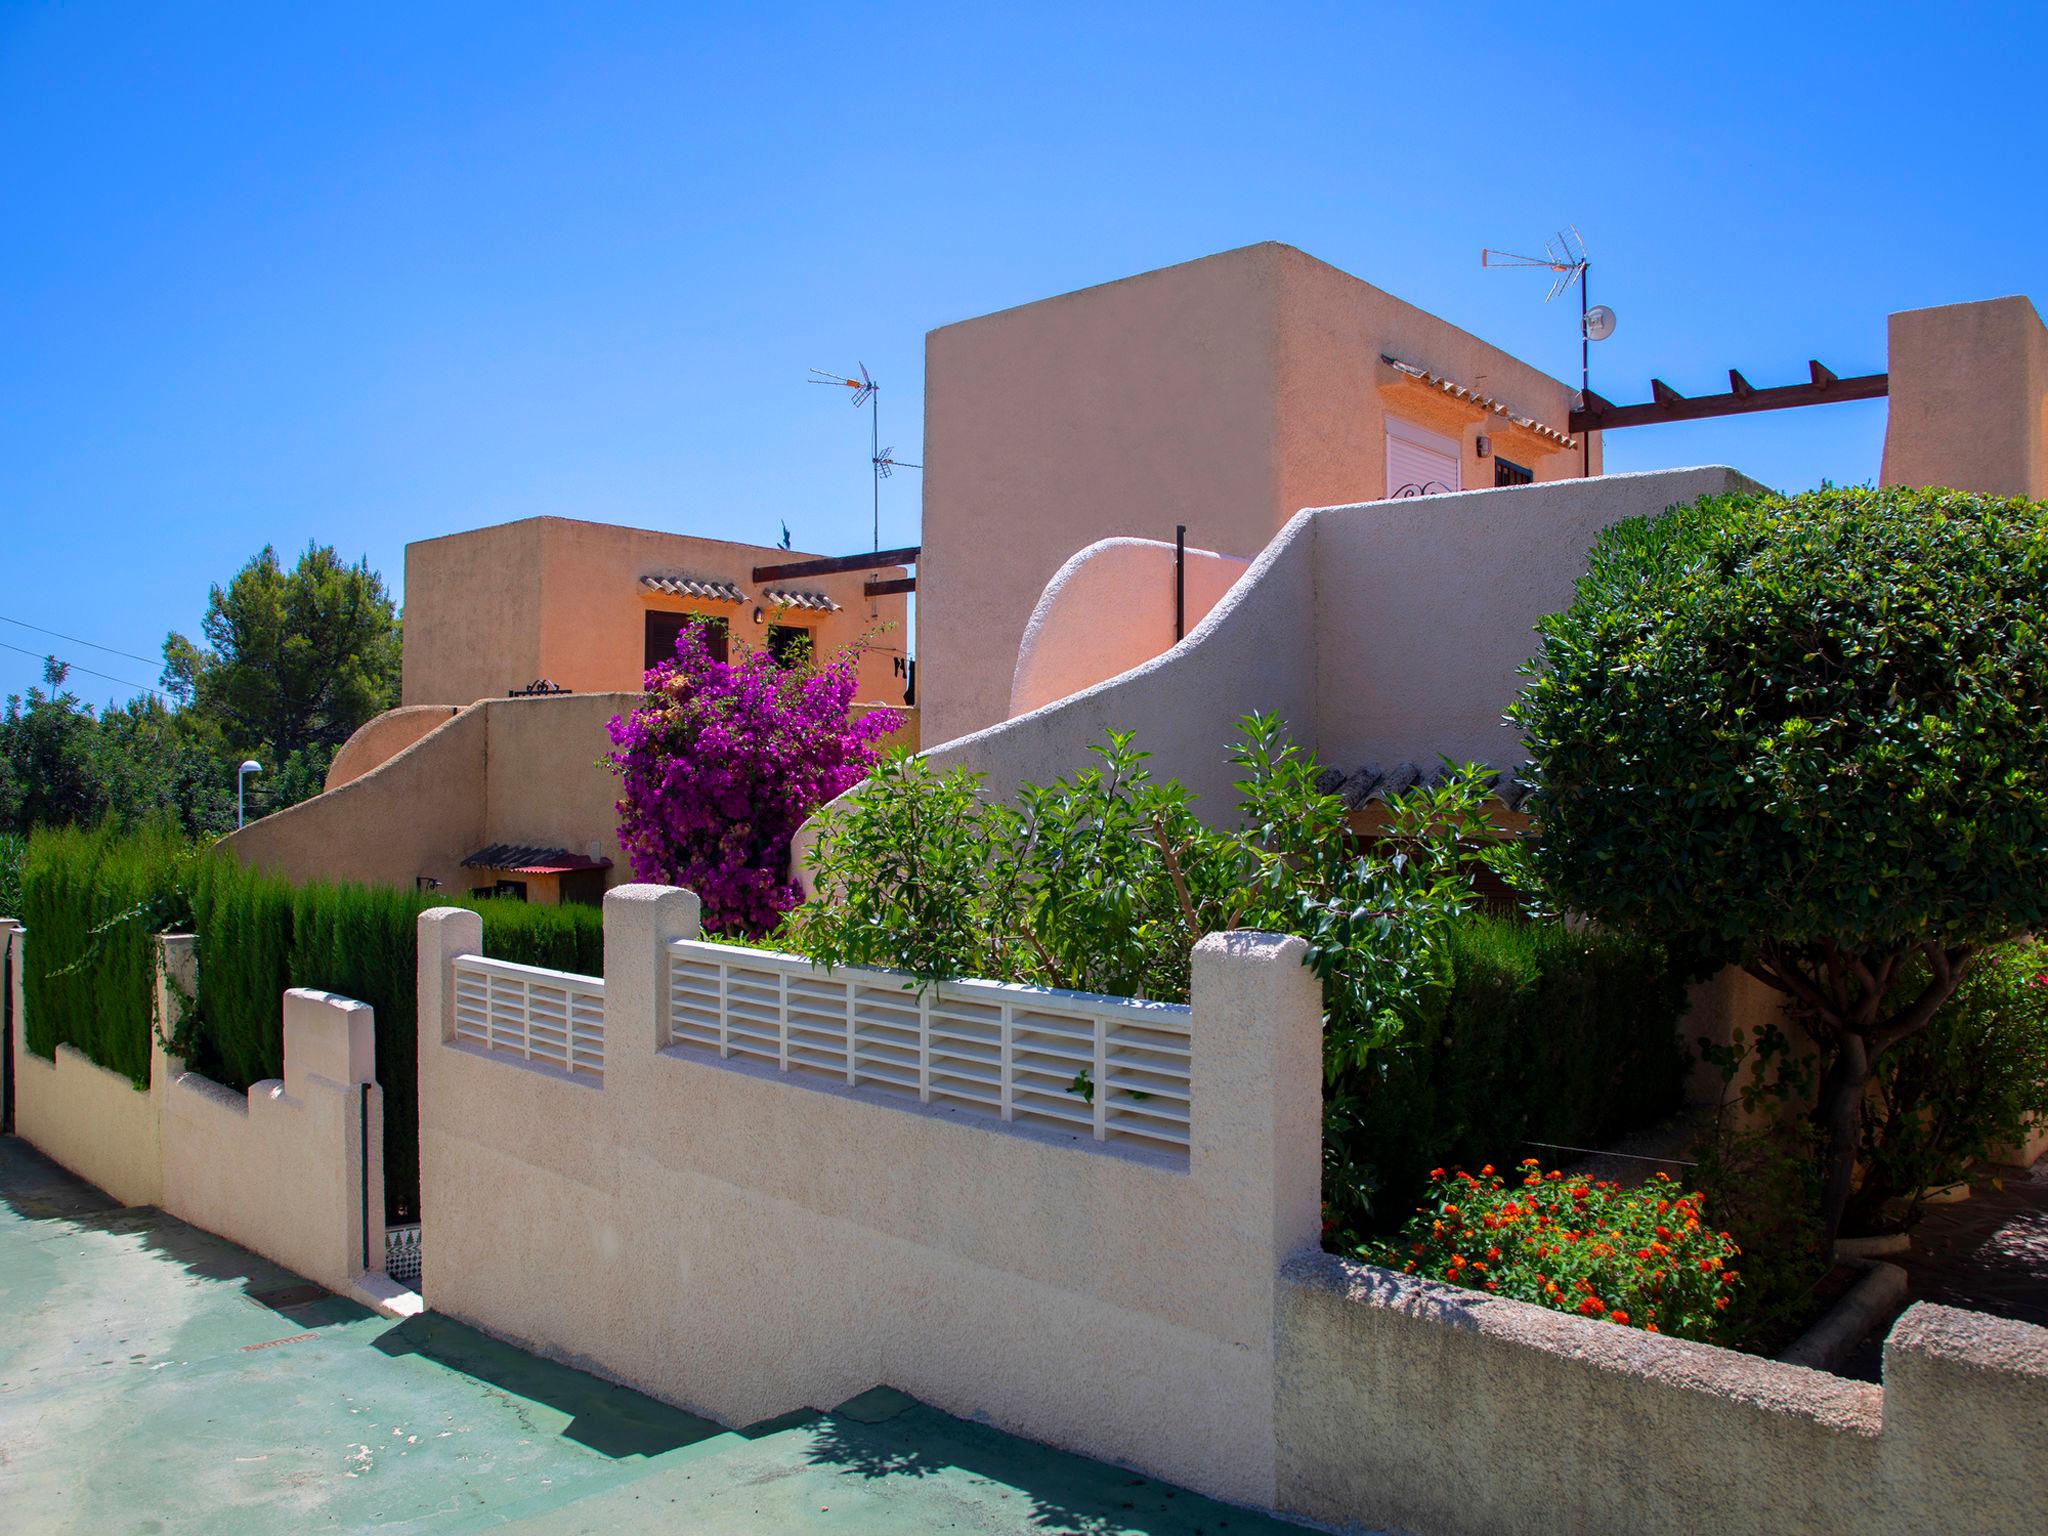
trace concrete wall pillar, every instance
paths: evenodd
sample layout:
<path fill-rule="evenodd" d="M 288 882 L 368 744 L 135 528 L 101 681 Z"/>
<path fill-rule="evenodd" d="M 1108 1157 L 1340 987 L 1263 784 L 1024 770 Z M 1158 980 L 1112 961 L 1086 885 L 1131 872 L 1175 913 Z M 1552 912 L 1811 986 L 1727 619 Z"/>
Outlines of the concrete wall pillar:
<path fill-rule="evenodd" d="M 630 1074 L 670 1040 L 664 945 L 672 939 L 695 939 L 701 936 L 701 902 L 696 894 L 682 888 L 631 882 L 607 892 L 603 902 L 606 1077 L 615 1082 L 621 1071 Z"/>
<path fill-rule="evenodd" d="M 1260 1400 L 1236 1405 L 1234 1414 L 1253 1455 L 1250 1482 L 1231 1487 L 1229 1496 L 1269 1507 L 1275 1500 L 1276 1438 L 1272 1387 L 1281 1266 L 1295 1255 L 1316 1248 L 1321 1228 L 1322 1002 L 1320 982 L 1304 963 L 1308 945 L 1301 937 L 1234 931 L 1206 936 L 1192 952 L 1191 1000 L 1193 1132 L 1189 1172 L 1206 1194 L 1235 1216 L 1228 1225 L 1229 1250 L 1206 1255 L 1205 1282 L 1231 1310 L 1233 1341 L 1260 1362 Z"/>
<path fill-rule="evenodd" d="M 1937 486 L 1996 495 L 2048 498 L 2048 332 L 2029 298 L 2011 297 L 1895 313 L 1889 317 L 1889 409 L 1881 478 L 1884 485 Z"/>
<path fill-rule="evenodd" d="M 23 1023 L 23 1016 L 18 982 L 19 964 L 14 936 L 25 931 L 16 918 L 0 917 L 0 1010 L 5 1010 L 7 1033 L 4 1049 L 0 1049 L 0 1111 L 0 1132 L 12 1132 L 15 1085 L 15 1056 Z"/>

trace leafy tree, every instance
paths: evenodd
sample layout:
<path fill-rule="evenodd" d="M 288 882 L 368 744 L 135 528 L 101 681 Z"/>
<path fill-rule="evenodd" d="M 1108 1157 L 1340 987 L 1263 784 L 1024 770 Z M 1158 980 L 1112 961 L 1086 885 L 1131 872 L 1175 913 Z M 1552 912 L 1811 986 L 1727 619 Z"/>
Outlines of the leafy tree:
<path fill-rule="evenodd" d="M 256 754 L 271 772 L 268 798 L 274 807 L 316 792 L 333 753 L 363 722 L 397 702 L 402 638 L 395 608 L 380 576 L 363 561 L 346 565 L 331 546 L 310 544 L 290 571 L 282 566 L 273 547 L 267 546 L 225 585 L 212 587 L 203 626 L 203 646 L 174 631 L 165 641 L 164 685 L 203 725 L 217 732 L 230 754 Z"/>
<path fill-rule="evenodd" d="M 1781 993 L 1822 1054 L 1815 1120 L 1825 1142 L 1822 1216 L 1831 1241 L 1852 1195 L 1865 1091 L 1878 1059 L 1924 1030 L 1984 947 L 2048 920 L 2048 515 L 2048 505 L 1939 490 L 1823 490 L 1799 496 L 1723 496 L 1604 530 L 1569 609 L 1540 623 L 1541 650 L 1510 718 L 1524 729 L 1536 782 L 1537 870 L 1564 903 L 1603 922 L 1681 942 L 1704 964 L 1738 963 Z"/>
<path fill-rule="evenodd" d="M 37 825 L 60 825 L 99 820 L 107 808 L 107 794 L 96 744 L 97 722 L 90 710 L 65 685 L 69 668 L 50 657 L 44 666 L 44 690 L 31 687 L 25 697 L 10 694 L 0 724 L 0 824 L 23 832 Z"/>
<path fill-rule="evenodd" d="M 223 747 L 187 716 L 148 696 L 96 713 L 65 687 L 66 668 L 52 659 L 44 671 L 49 692 L 31 688 L 26 698 L 11 696 L 0 719 L 0 828 L 25 832 L 37 826 L 94 825 L 106 820 L 131 829 L 169 814 L 186 835 L 217 835 L 233 826 L 232 766 Z"/>

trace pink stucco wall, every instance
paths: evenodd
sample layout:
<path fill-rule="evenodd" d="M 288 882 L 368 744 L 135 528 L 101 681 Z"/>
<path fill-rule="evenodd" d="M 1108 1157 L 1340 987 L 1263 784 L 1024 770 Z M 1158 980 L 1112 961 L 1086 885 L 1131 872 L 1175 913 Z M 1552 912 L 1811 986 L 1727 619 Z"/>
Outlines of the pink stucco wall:
<path fill-rule="evenodd" d="M 901 577 L 903 568 L 890 566 L 768 583 L 753 581 L 754 568 L 812 557 L 762 546 L 557 517 L 539 517 L 414 543 L 407 547 L 403 704 L 468 705 L 544 678 L 577 692 L 604 693 L 639 689 L 643 673 L 646 616 L 650 611 L 699 613 L 726 619 L 736 640 L 757 648 L 766 644 L 769 624 L 809 627 L 820 656 L 868 641 L 859 669 L 859 700 L 901 704 L 906 686 L 896 667 L 907 653 L 906 601 L 902 593 L 870 598 L 863 591 L 870 577 Z M 659 594 L 640 585 L 642 575 L 677 574 L 729 581 L 744 594 L 739 603 Z M 779 586 L 821 592 L 839 606 L 833 612 L 777 606 L 765 593 Z"/>
<path fill-rule="evenodd" d="M 2017 296 L 1895 313 L 1889 317 L 1889 407 L 1881 478 L 1886 485 L 1938 486 L 2000 495 L 2048 498 L 2048 331 L 2029 299 Z"/>
<path fill-rule="evenodd" d="M 1175 645 L 1175 547 L 1171 542 L 1117 537 L 1089 545 L 1064 564 L 1049 583 L 1027 623 L 1012 682 L 1010 716 L 1024 714 L 1135 667 Z M 1249 566 L 1249 561 L 1204 550 L 1186 550 L 1183 623 L 1190 632 Z"/>
<path fill-rule="evenodd" d="M 1250 560 L 1301 507 L 1368 500 L 1384 494 L 1384 421 L 1391 414 L 1458 438 L 1466 482 L 1492 483 L 1492 462 L 1477 455 L 1481 435 L 1503 454 L 1501 418 L 1411 383 L 1389 382 L 1382 351 L 1486 390 L 1526 416 L 1562 428 L 1573 391 L 1463 331 L 1290 247 L 1268 242 L 937 329 L 927 339 L 924 534 L 919 576 L 919 680 L 924 740 L 937 744 L 1006 719 L 1024 629 L 1045 586 L 1076 550 L 1109 536 L 1169 538 L 1180 523 L 1196 546 Z M 1537 439 L 1515 453 L 1542 481 L 1580 473 L 1587 466 L 1581 451 L 1544 453 Z"/>

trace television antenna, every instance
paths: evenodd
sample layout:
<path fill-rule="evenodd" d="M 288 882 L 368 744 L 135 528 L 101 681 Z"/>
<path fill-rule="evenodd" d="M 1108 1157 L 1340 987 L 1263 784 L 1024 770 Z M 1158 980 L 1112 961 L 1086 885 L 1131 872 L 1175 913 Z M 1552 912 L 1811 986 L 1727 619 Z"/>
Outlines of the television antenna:
<path fill-rule="evenodd" d="M 891 477 L 895 468 L 919 468 L 923 466 L 894 459 L 893 448 L 883 448 L 879 442 L 878 396 L 880 387 L 862 363 L 857 365 L 859 377 L 854 378 L 813 368 L 809 383 L 845 388 L 852 392 L 850 403 L 856 408 L 866 405 L 870 408 L 871 436 L 871 473 L 873 484 L 873 550 L 879 553 L 879 487 L 882 480 Z"/>
<path fill-rule="evenodd" d="M 1575 225 L 1568 225 L 1545 241 L 1544 255 L 1533 256 L 1487 248 L 1482 248 L 1482 266 L 1488 268 L 1528 268 L 1548 270 L 1554 277 L 1544 302 L 1549 303 L 1576 286 L 1581 295 L 1582 401 L 1590 395 L 1590 342 L 1611 337 L 1618 321 L 1608 306 L 1590 306 L 1588 296 L 1589 256 Z"/>

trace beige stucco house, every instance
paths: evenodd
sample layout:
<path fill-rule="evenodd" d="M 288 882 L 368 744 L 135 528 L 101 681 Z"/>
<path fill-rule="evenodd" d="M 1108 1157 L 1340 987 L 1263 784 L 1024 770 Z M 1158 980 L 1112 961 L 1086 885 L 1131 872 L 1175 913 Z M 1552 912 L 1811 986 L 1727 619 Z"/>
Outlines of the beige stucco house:
<path fill-rule="evenodd" d="M 925 489 L 918 620 L 920 729 L 925 743 L 944 742 L 1008 719 L 1015 688 L 1042 703 L 1043 679 L 1019 679 L 1019 651 L 1035 608 L 1069 557 L 1102 539 L 1142 539 L 1170 545 L 1180 524 L 1190 547 L 1242 562 L 1255 558 L 1300 508 L 1575 478 L 1601 471 L 1599 438 L 1566 430 L 1576 390 L 1453 325 L 1287 245 L 1265 242 L 939 328 L 926 338 Z M 1171 581 L 1171 562 L 1153 559 L 1151 585 L 1132 568 L 1141 557 L 1127 549 L 1118 557 L 1147 599 Z"/>
<path fill-rule="evenodd" d="M 730 658 L 749 648 L 784 656 L 805 645 L 818 657 L 861 643 L 856 708 L 895 706 L 906 718 L 894 741 L 915 745 L 915 711 L 903 708 L 910 689 L 903 593 L 868 593 L 868 584 L 904 574 L 893 565 L 788 579 L 755 579 L 757 570 L 816 558 L 776 548 L 556 517 L 539 517 L 413 543 L 407 547 L 402 704 L 364 724 L 341 748 L 329 769 L 325 794 L 249 825 L 225 841 L 241 861 L 299 880 L 322 878 L 510 894 L 541 903 L 595 899 L 628 876 L 616 841 L 616 782 L 599 761 L 610 746 L 605 723 L 635 706 L 645 670 L 673 653 L 677 633 L 692 618 L 710 621 L 713 650 Z"/>
<path fill-rule="evenodd" d="M 867 595 L 868 582 L 903 574 L 894 566 L 786 580 L 755 581 L 754 570 L 814 557 L 751 544 L 557 517 L 537 517 L 408 544 L 406 552 L 402 705 L 463 705 L 545 681 L 574 692 L 637 691 L 644 669 L 672 654 L 676 632 L 690 615 L 707 618 L 718 628 L 713 647 L 782 649 L 800 641 L 822 656 L 864 640 L 859 700 L 902 704 L 907 684 L 904 595 Z"/>

